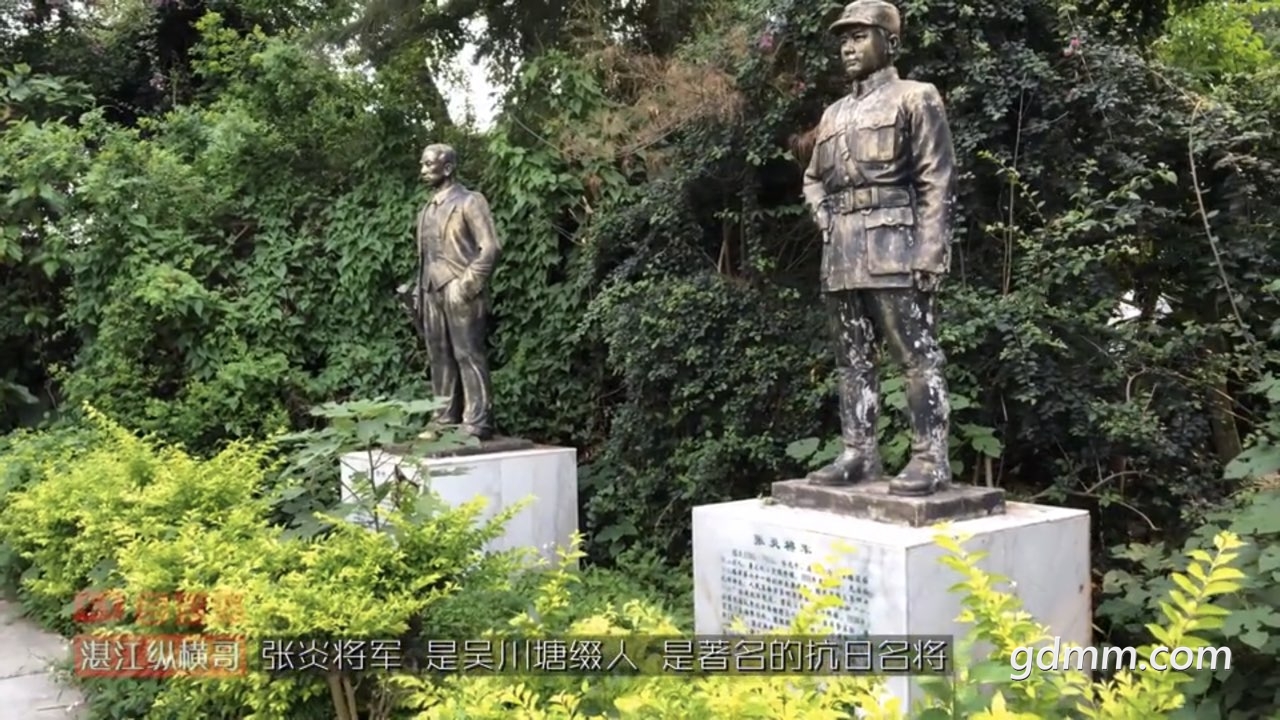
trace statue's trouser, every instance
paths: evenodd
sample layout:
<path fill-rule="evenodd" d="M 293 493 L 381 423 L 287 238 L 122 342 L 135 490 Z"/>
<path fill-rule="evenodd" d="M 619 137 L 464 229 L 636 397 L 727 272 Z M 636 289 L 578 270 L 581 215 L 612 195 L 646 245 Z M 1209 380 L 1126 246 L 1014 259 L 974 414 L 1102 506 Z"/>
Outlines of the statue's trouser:
<path fill-rule="evenodd" d="M 433 396 L 448 398 L 448 405 L 439 412 L 436 419 L 443 424 L 462 424 L 470 432 L 486 438 L 492 431 L 492 395 L 486 348 L 488 309 L 488 299 L 485 294 L 458 304 L 450 303 L 441 289 L 424 293 L 423 323 L 430 363 L 431 381 Z"/>
<path fill-rule="evenodd" d="M 932 308 L 932 294 L 912 288 L 855 290 L 825 293 L 835 343 L 840 417 L 844 450 L 833 463 L 810 474 L 810 480 L 819 484 L 840 485 L 879 480 L 882 471 L 876 434 L 880 397 L 875 361 L 876 340 L 885 340 L 892 358 L 906 369 L 906 395 L 908 418 L 912 431 L 912 457 L 906 468 L 890 482 L 891 493 L 923 496 L 948 486 L 951 476 L 948 458 L 949 402 L 944 372 L 945 357 L 938 342 Z"/>

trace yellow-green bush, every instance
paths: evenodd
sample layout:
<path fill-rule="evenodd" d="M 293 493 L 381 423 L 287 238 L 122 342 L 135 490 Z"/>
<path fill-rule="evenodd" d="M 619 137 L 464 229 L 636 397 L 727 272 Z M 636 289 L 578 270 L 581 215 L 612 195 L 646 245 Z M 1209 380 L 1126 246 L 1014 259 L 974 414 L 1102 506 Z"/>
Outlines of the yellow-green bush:
<path fill-rule="evenodd" d="M 481 524 L 482 500 L 451 510 L 438 503 L 415 503 L 388 514 L 384 533 L 332 518 L 323 533 L 298 535 L 270 522 L 280 484 L 270 445 L 233 445 L 207 461 L 194 458 L 180 449 L 139 438 L 90 410 L 96 444 L 71 458 L 56 453 L 40 459 L 19 438 L 0 462 L 29 475 L 26 484 L 7 494 L 0 516 L 0 538 L 26 567 L 19 585 L 20 597 L 48 623 L 64 631 L 146 634 L 181 633 L 180 626 L 139 622 L 139 599 L 176 594 L 237 599 L 234 609 L 214 604 L 203 617 L 203 633 L 248 637 L 252 657 L 256 640 L 268 637 L 392 638 L 406 636 L 413 622 L 432 633 L 431 608 L 464 590 L 477 596 L 507 588 L 521 553 L 483 553 L 484 544 L 499 535 L 513 508 Z M 173 678 L 149 689 L 156 694 L 147 718 L 331 718 L 336 707 L 381 703 L 375 683 L 347 674 L 337 677 L 302 676 L 270 680 L 261 673 L 225 680 Z M 126 617 L 94 629 L 76 627 L 70 616 L 76 593 L 88 589 L 121 591 Z M 480 630 L 490 618 L 471 617 Z"/>
<path fill-rule="evenodd" d="M 50 449 L 42 443 L 18 443 L 0 459 L 4 474 L 24 469 L 36 478 L 29 485 L 6 495 L 0 517 L 0 536 L 27 567 L 21 582 L 22 597 L 31 611 L 48 624 L 68 630 L 69 608 L 79 590 L 121 587 L 115 563 L 121 551 L 134 543 L 163 544 L 170 542 L 181 527 L 195 533 L 218 526 L 228 513 L 238 508 L 253 507 L 269 476 L 268 448 L 236 443 L 209 460 L 197 460 L 176 447 L 158 445 L 137 437 L 89 409 L 95 445 L 69 455 L 43 454 Z"/>

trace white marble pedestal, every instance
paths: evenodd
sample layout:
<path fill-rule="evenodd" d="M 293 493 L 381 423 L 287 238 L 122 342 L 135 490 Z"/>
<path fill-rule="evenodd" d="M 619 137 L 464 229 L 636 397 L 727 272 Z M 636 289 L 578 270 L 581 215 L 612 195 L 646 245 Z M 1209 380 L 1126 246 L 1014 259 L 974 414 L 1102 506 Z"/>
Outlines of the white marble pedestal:
<path fill-rule="evenodd" d="M 693 511 L 693 547 L 696 632 L 700 635 L 722 635 L 734 618 L 741 618 L 753 634 L 787 627 L 803 600 L 799 586 L 818 587 L 808 568 L 815 563 L 851 570 L 839 592 L 844 605 L 830 614 L 828 624 L 837 635 L 964 635 L 970 629 L 957 622 L 962 598 L 948 591 L 961 577 L 938 560 L 947 553 L 934 542 L 935 529 L 882 523 L 822 511 L 781 506 L 763 498 L 696 507 Z M 1009 577 L 1026 611 L 1065 642 L 1088 646 L 1091 640 L 1090 521 L 1086 511 L 1009 502 L 1004 514 L 952 523 L 952 530 L 971 536 L 964 549 L 989 553 L 978 565 L 987 571 Z M 910 706 L 921 694 L 911 677 L 887 677 L 888 691 Z"/>
<path fill-rule="evenodd" d="M 553 565 L 559 562 L 557 551 L 568 547 L 578 528 L 577 475 L 576 452 L 574 448 L 535 446 L 528 449 L 450 457 L 426 458 L 410 463 L 403 457 L 380 451 L 373 454 L 371 479 L 375 485 L 385 482 L 399 466 L 405 479 L 427 486 L 446 503 L 455 507 L 481 496 L 488 500 L 479 520 L 483 522 L 525 499 L 531 500 L 507 525 L 505 534 L 492 541 L 486 549 L 496 551 L 525 547 L 531 548 Z M 349 489 L 357 474 L 370 475 L 370 455 L 362 452 L 341 457 L 344 503 L 355 499 Z"/>

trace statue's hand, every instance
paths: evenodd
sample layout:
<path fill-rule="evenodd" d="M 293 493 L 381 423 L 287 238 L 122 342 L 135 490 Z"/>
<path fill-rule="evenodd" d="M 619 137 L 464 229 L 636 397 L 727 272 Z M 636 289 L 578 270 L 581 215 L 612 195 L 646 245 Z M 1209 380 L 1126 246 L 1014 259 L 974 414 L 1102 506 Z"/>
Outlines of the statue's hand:
<path fill-rule="evenodd" d="M 418 287 L 416 282 L 408 282 L 401 285 L 396 288 L 396 295 L 406 306 L 416 313 L 419 309 L 420 299 L 418 292 Z"/>
<path fill-rule="evenodd" d="M 918 270 L 912 272 L 914 285 L 920 290 L 924 292 L 935 292 L 941 284 L 942 276 L 938 274 L 925 271 Z"/>
<path fill-rule="evenodd" d="M 461 286 L 460 291 L 463 299 L 468 301 L 474 299 L 483 291 L 484 279 L 472 274 L 469 270 L 458 279 L 457 283 Z"/>
<path fill-rule="evenodd" d="M 483 279 L 469 273 L 465 273 L 446 286 L 446 298 L 450 303 L 457 304 L 468 302 L 476 298 L 483 289 Z"/>
<path fill-rule="evenodd" d="M 445 298 L 447 303 L 453 305 L 460 305 L 468 300 L 464 295 L 463 281 L 459 279 L 448 284 L 445 288 Z"/>
<path fill-rule="evenodd" d="M 829 232 L 832 224 L 832 214 L 830 210 L 825 207 L 819 207 L 815 212 L 814 219 L 819 229 L 824 235 Z"/>

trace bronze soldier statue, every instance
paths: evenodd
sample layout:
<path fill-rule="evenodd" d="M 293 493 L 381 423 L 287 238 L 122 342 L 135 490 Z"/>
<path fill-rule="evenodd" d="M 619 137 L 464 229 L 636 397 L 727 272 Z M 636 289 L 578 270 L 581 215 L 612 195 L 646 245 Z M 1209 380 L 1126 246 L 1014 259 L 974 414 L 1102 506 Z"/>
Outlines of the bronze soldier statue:
<path fill-rule="evenodd" d="M 913 436 L 910 463 L 888 484 L 892 495 L 927 496 L 950 485 L 951 475 L 948 455 L 949 401 L 943 370 L 945 359 L 937 339 L 932 303 L 934 292 L 950 268 L 951 217 L 956 175 L 953 142 L 940 93 L 932 84 L 900 79 L 893 64 L 900 47 L 901 20 L 896 6 L 882 0 L 860 0 L 847 5 L 829 29 L 840 37 L 841 58 L 854 86 L 851 92 L 826 109 L 817 130 L 814 150 L 805 175 L 804 196 L 823 234 L 821 286 L 828 306 L 837 355 L 838 387 L 843 451 L 833 463 L 809 474 L 811 484 L 844 485 L 880 480 L 882 472 L 876 434 L 880 392 L 874 363 L 875 341 L 884 339 L 894 360 L 906 367 L 908 414 Z"/>
<path fill-rule="evenodd" d="M 448 403 L 435 419 L 445 425 L 461 425 L 463 431 L 484 441 L 493 435 L 491 382 L 486 348 L 489 299 L 486 284 L 500 256 L 500 245 L 486 198 L 455 181 L 456 153 L 452 146 L 437 144 L 426 147 L 421 156 L 421 176 L 434 193 L 418 214 L 416 229 L 419 262 L 417 276 L 412 288 L 402 287 L 401 292 L 411 292 L 415 321 L 427 344 L 433 395 L 447 399 Z"/>

